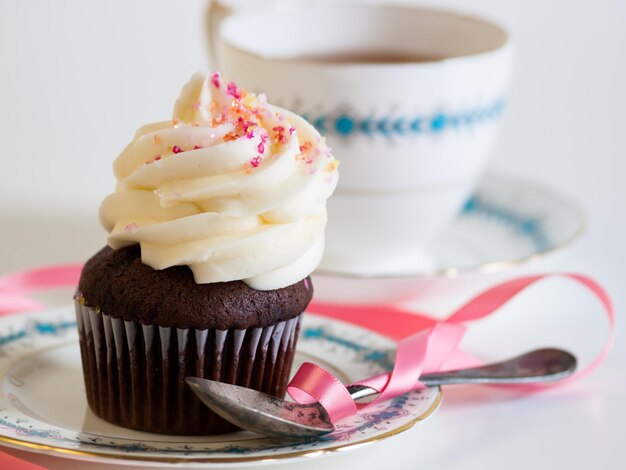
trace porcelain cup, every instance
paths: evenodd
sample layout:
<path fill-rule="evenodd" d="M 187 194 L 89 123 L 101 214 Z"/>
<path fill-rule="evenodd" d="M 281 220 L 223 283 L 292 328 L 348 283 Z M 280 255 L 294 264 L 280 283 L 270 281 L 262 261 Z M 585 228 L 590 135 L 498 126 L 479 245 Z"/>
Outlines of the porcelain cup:
<path fill-rule="evenodd" d="M 328 204 L 329 218 L 326 253 L 320 269 L 328 271 L 374 275 L 411 273 L 432 263 L 425 245 L 442 230 L 467 199 L 487 163 L 505 103 L 510 75 L 512 48 L 507 31 L 492 22 L 458 13 L 410 7 L 346 5 L 283 11 L 236 13 L 221 21 L 216 48 L 217 62 L 223 75 L 252 91 L 264 92 L 271 103 L 291 109 L 307 118 L 324 134 L 340 163 L 340 183 Z"/>

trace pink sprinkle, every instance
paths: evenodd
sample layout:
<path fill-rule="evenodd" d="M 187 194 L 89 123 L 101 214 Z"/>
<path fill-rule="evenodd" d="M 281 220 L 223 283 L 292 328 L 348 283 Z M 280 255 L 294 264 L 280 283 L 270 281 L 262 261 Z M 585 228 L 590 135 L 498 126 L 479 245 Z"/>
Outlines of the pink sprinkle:
<path fill-rule="evenodd" d="M 236 99 L 241 99 L 241 92 L 238 88 L 235 83 L 231 82 L 229 82 L 227 86 L 227 94 L 231 96 Z"/>
<path fill-rule="evenodd" d="M 203 148 L 202 147 L 198 145 L 194 145 L 193 149 L 195 150 L 199 149 Z"/>
<path fill-rule="evenodd" d="M 247 121 L 243 123 L 243 131 L 248 139 L 249 139 L 253 138 L 254 134 L 254 129 L 257 125 L 257 124 L 251 121 Z"/>
<path fill-rule="evenodd" d="M 284 142 L 285 138 L 284 133 L 285 129 L 284 126 L 274 126 L 272 130 L 276 132 L 276 137 L 275 137 L 278 142 Z"/>
<path fill-rule="evenodd" d="M 176 145 L 172 147 L 172 150 L 174 154 L 177 154 L 182 152 L 182 149 L 178 146 Z"/>
<path fill-rule="evenodd" d="M 304 283 L 304 285 L 307 290 L 309 289 L 309 285 L 308 280 L 306 277 L 303 281 Z"/>
<path fill-rule="evenodd" d="M 156 155 L 158 156 L 155 156 L 154 161 L 158 161 L 161 160 L 162 157 L 160 155 Z"/>
<path fill-rule="evenodd" d="M 256 156 L 250 160 L 250 164 L 255 168 L 259 166 L 260 165 L 262 161 L 262 157 L 258 156 Z"/>
<path fill-rule="evenodd" d="M 127 224 L 124 228 L 124 232 L 125 231 L 133 233 L 138 229 L 138 227 L 136 223 L 129 223 L 131 224 Z"/>
<path fill-rule="evenodd" d="M 263 141 L 259 143 L 257 148 L 259 153 L 262 154 L 265 152 L 265 144 Z"/>
<path fill-rule="evenodd" d="M 293 135 L 296 130 L 295 127 L 290 127 L 289 130 L 289 134 L 292 135 Z"/>
<path fill-rule="evenodd" d="M 218 89 L 220 88 L 220 76 L 219 72 L 218 72 L 211 74 L 211 81 L 214 87 Z"/>

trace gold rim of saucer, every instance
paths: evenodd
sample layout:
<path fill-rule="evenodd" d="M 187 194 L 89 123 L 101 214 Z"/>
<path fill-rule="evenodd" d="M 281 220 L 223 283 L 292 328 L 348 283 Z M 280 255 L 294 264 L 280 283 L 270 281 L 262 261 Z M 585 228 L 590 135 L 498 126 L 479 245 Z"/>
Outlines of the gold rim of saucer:
<path fill-rule="evenodd" d="M 355 443 L 340 444 L 336 446 L 324 449 L 314 449 L 282 454 L 270 457 L 223 457 L 219 458 L 211 457 L 186 458 L 178 457 L 158 457 L 108 454 L 95 451 L 84 451 L 28 442 L 23 440 L 8 437 L 0 436 L 0 443 L 19 450 L 25 450 L 58 457 L 64 457 L 71 456 L 83 460 L 95 457 L 101 459 L 106 459 L 124 461 L 138 461 L 168 463 L 235 463 L 252 462 L 265 463 L 302 457 L 312 458 L 339 451 L 351 450 L 383 440 L 410 429 L 419 422 L 424 420 L 433 414 L 441 405 L 443 396 L 442 389 L 438 385 L 437 396 L 431 405 L 425 412 L 403 425 L 387 432 Z"/>

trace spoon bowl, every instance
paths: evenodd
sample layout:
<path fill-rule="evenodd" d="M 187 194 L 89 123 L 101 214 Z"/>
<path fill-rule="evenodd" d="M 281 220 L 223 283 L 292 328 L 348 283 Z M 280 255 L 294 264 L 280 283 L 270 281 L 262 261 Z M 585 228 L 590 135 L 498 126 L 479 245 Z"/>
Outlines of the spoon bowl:
<path fill-rule="evenodd" d="M 320 436 L 332 432 L 334 427 L 325 409 L 318 403 L 303 405 L 282 399 L 244 387 L 189 376 L 185 381 L 205 404 L 221 417 L 243 429 L 250 430 L 262 435 L 277 437 L 287 437 L 298 438 Z"/>

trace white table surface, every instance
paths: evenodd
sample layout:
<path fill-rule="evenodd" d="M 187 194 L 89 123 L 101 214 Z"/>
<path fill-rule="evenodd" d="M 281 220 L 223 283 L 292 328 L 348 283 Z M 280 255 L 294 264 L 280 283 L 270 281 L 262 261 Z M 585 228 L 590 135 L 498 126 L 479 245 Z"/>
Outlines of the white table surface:
<path fill-rule="evenodd" d="M 486 285 L 517 274 L 556 271 L 577 271 L 593 276 L 609 290 L 617 311 L 616 343 L 606 362 L 588 377 L 565 388 L 523 397 L 506 390 L 481 387 L 446 388 L 443 406 L 431 419 L 397 436 L 361 449 L 302 462 L 281 464 L 281 469 L 422 468 L 465 470 L 492 468 L 523 469 L 531 468 L 620 469 L 626 465 L 623 449 L 626 437 L 622 424 L 626 421 L 626 328 L 622 320 L 625 295 L 626 175 L 624 124 L 626 69 L 624 58 L 626 4 L 612 1 L 499 2 L 495 0 L 475 0 L 470 8 L 505 23 L 514 32 L 517 48 L 515 83 L 491 168 L 542 182 L 578 200 L 588 213 L 588 229 L 583 238 L 566 251 L 505 273 L 447 281 L 450 295 L 418 299 L 415 307 L 443 314 Z M 109 164 L 139 124 L 167 114 L 178 88 L 194 70 L 206 67 L 200 16 L 205 5 L 199 0 L 182 2 L 154 1 L 1 1 L 0 6 L 0 137 L 3 147 L 0 174 L 0 273 L 45 264 L 84 260 L 104 242 L 95 216 L 98 202 L 114 185 Z M 588 294 L 565 281 L 553 280 L 533 288 L 529 294 L 511 303 L 504 312 L 471 333 L 467 344 L 495 359 L 546 342 L 572 348 L 585 361 L 597 350 L 606 330 L 598 304 Z M 103 468 L 107 466 L 8 450 L 12 454 L 54 469 Z M 469 8 L 462 0 L 448 0 L 444 5 Z"/>

